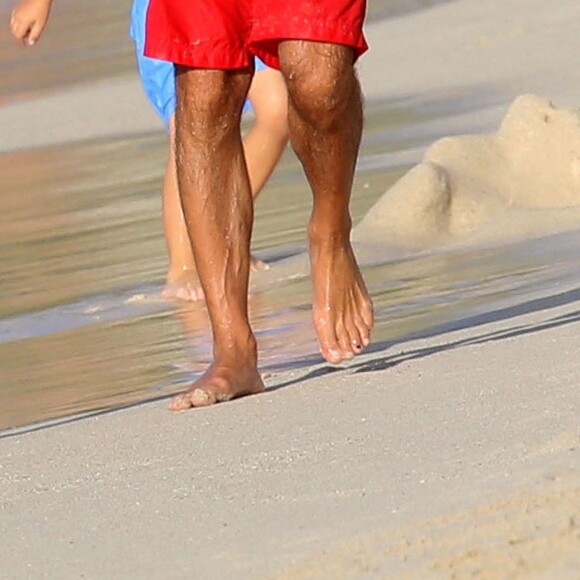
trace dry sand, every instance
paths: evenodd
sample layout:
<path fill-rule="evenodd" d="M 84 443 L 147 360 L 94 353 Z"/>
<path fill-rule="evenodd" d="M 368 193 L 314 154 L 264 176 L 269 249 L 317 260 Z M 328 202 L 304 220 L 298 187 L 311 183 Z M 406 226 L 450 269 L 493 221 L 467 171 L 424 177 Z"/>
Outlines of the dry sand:
<path fill-rule="evenodd" d="M 580 442 L 577 290 L 571 289 L 567 298 L 529 304 L 519 312 L 507 309 L 495 322 L 393 345 L 381 345 L 346 368 L 333 371 L 324 365 L 268 378 L 268 393 L 211 409 L 174 416 L 165 412 L 165 401 L 10 436 L 0 439 L 0 578 L 347 578 L 580 578 L 578 521 Z M 440 7 L 368 27 L 373 51 L 360 67 L 368 98 L 435 100 L 454 94 L 488 101 L 474 113 L 462 111 L 448 121 L 453 130 L 481 128 L 494 132 L 512 99 L 523 93 L 537 93 L 563 106 L 580 105 L 578 0 L 558 0 L 558 5 L 538 0 L 460 0 Z M 518 101 L 496 136 L 444 141 L 429 151 L 417 173 L 436 165 L 435 177 L 443 175 L 442 198 L 435 197 L 427 217 L 440 243 L 481 233 L 509 215 L 527 185 L 523 207 L 571 207 L 577 201 L 576 133 L 566 138 L 572 112 L 553 111 L 554 122 L 537 123 L 548 104 L 532 100 Z M 86 123 L 87 108 L 105 102 L 107 90 L 98 87 L 69 90 L 54 101 L 19 103 L 0 110 L 3 149 L 66 140 L 76 126 L 78 139 L 156 126 L 151 115 L 128 121 L 121 107 L 113 107 L 104 121 Z M 561 164 L 550 174 L 562 187 L 546 201 L 543 184 L 525 175 L 532 159 Z M 486 184 L 494 205 L 475 204 L 476 211 L 457 211 L 450 198 L 466 204 L 464 179 Z M 519 142 L 513 127 L 530 112 L 526 127 L 535 127 L 546 140 Z M 59 108 L 59 101 L 70 107 L 67 127 L 46 113 Z M 128 100 L 139 94 L 134 79 L 115 85 Z M 424 247 L 415 230 L 404 242 Z M 35 131 L 25 130 L 31 118 L 39 122 Z M 563 150 L 551 151 L 555 133 Z M 441 183 L 441 179 L 418 176 L 426 183 Z M 562 164 L 572 169 L 564 179 Z"/>
<path fill-rule="evenodd" d="M 545 99 L 527 95 L 517 98 L 507 112 L 499 130 L 493 135 L 450 137 L 439 140 L 427 151 L 423 159 L 377 201 L 353 232 L 354 240 L 361 243 L 379 244 L 413 250 L 422 250 L 459 243 L 490 241 L 502 243 L 536 235 L 543 235 L 580 227 L 580 112 L 575 109 L 558 109 Z"/>
<path fill-rule="evenodd" d="M 430 577 L 527 579 L 540 577 L 578 579 L 580 566 L 580 490 L 576 480 L 563 476 L 541 493 L 533 495 L 523 493 L 515 498 L 448 515 L 389 534 L 377 534 L 344 544 L 302 565 L 294 567 L 277 578 L 290 580 L 325 578 L 345 579 L 361 577 L 402 578 L 426 578 Z"/>

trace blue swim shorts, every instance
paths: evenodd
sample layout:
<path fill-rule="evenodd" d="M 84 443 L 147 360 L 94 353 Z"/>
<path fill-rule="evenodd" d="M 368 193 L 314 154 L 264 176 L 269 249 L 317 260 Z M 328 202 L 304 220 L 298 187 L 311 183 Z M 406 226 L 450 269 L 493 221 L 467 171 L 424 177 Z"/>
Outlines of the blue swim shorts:
<path fill-rule="evenodd" d="M 151 104 L 168 129 L 170 120 L 175 112 L 176 106 L 175 68 L 172 63 L 151 58 L 144 56 L 146 29 L 146 17 L 149 4 L 149 0 L 134 0 L 131 15 L 130 34 L 136 44 L 136 53 L 139 72 L 143 88 Z M 266 65 L 260 60 L 256 58 L 255 65 L 256 72 L 266 69 Z M 251 110 L 251 105 L 247 101 L 243 111 Z"/>

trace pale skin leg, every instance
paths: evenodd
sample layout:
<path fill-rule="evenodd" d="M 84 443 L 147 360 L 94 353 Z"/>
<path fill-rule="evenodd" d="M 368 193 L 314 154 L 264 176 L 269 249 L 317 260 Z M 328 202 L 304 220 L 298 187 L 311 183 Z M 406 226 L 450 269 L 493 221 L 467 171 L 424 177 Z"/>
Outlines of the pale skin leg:
<path fill-rule="evenodd" d="M 162 198 L 163 210 L 163 223 L 169 259 L 169 268 L 166 280 L 166 285 L 161 296 L 165 298 L 173 298 L 193 301 L 204 298 L 198 279 L 190 241 L 181 205 L 176 172 L 174 116 L 170 122 L 170 142 L 167 166 L 164 181 Z"/>
<path fill-rule="evenodd" d="M 243 142 L 253 199 L 257 198 L 274 169 L 288 142 L 287 99 L 287 91 L 281 74 L 271 69 L 267 69 L 256 74 L 251 83 L 248 98 L 252 104 L 257 119 Z M 177 182 L 174 141 L 174 117 L 170 124 L 171 140 L 163 190 L 163 209 L 164 229 L 170 263 L 162 297 L 193 301 L 203 299 L 203 293 L 200 286 L 181 204 Z M 250 270 L 255 271 L 268 267 L 262 262 L 252 257 Z"/>
<path fill-rule="evenodd" d="M 369 344 L 373 321 L 372 304 L 357 264 L 350 242 L 351 221 L 349 203 L 362 129 L 362 100 L 360 88 L 353 65 L 353 54 L 350 48 L 332 44 L 297 41 L 285 41 L 280 44 L 279 53 L 282 71 L 287 83 L 289 95 L 289 125 L 292 144 L 303 165 L 314 195 L 314 205 L 309 227 L 310 254 L 314 289 L 313 311 L 315 327 L 323 356 L 332 364 L 351 358 Z"/>
<path fill-rule="evenodd" d="M 253 217 L 253 203 L 240 132 L 241 111 L 252 76 L 251 71 L 217 71 L 193 69 L 181 69 L 177 77 L 178 105 L 176 120 L 176 151 L 179 188 L 186 222 L 212 326 L 214 362 L 199 380 L 185 393 L 174 398 L 171 404 L 172 410 L 182 410 L 194 406 L 205 406 L 236 397 L 263 392 L 264 386 L 257 369 L 257 354 L 256 341 L 249 324 L 247 295 L 250 264 L 250 242 Z"/>
<path fill-rule="evenodd" d="M 269 69 L 255 73 L 247 96 L 253 107 L 256 119 L 254 125 L 243 141 L 249 178 L 254 199 L 258 196 L 279 160 L 288 142 L 289 135 L 288 128 L 288 103 L 287 90 L 282 75 L 277 71 Z"/>

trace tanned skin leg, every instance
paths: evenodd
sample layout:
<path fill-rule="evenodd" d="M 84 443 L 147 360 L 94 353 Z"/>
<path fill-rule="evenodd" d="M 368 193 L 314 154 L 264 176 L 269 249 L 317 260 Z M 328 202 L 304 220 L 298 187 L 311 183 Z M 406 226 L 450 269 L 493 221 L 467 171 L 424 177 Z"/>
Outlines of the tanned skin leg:
<path fill-rule="evenodd" d="M 173 399 L 170 409 L 179 410 L 206 405 L 264 391 L 264 386 L 257 369 L 257 354 L 256 341 L 249 324 L 247 298 L 250 263 L 250 242 L 253 219 L 253 204 L 240 133 L 241 112 L 252 77 L 252 71 L 214 71 L 179 67 L 177 76 L 176 149 L 177 172 L 183 209 L 201 284 L 205 295 L 213 333 L 214 361 L 202 377 L 191 386 L 189 390 Z"/>
<path fill-rule="evenodd" d="M 350 243 L 351 222 L 349 204 L 363 121 L 361 91 L 353 64 L 354 58 L 352 49 L 338 45 L 300 41 L 285 41 L 280 44 L 279 53 L 282 71 L 287 83 L 289 95 L 289 125 L 291 142 L 302 163 L 314 195 L 314 205 L 309 227 L 309 243 L 314 292 L 313 309 L 314 323 L 324 358 L 333 364 L 351 358 L 369 344 L 373 321 L 372 305 Z"/>
<path fill-rule="evenodd" d="M 252 104 L 256 117 L 255 122 L 243 141 L 244 150 L 253 197 L 255 201 L 278 162 L 288 142 L 288 115 L 287 92 L 283 78 L 280 72 L 270 69 L 266 69 L 255 74 L 249 89 L 248 99 Z M 181 205 L 176 172 L 175 149 L 174 116 L 170 123 L 171 141 L 163 191 L 163 207 L 164 229 L 169 258 L 169 266 L 165 287 L 162 294 L 163 298 L 190 301 L 203 300 L 203 293 L 199 281 Z M 252 256 L 250 268 L 252 272 L 267 269 L 268 265 Z"/>

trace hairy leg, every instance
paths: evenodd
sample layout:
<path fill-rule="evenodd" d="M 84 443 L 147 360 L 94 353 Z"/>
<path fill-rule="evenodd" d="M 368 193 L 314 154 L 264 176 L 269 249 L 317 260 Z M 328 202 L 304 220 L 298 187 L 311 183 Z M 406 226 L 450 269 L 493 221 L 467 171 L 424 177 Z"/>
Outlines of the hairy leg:
<path fill-rule="evenodd" d="M 243 144 L 253 198 L 257 197 L 278 161 L 288 140 L 287 105 L 287 91 L 282 77 L 279 72 L 269 69 L 256 74 L 252 81 L 248 95 L 256 114 L 256 122 L 244 140 Z M 179 195 L 175 155 L 175 130 L 173 117 L 170 123 L 170 143 L 168 160 L 163 189 L 163 212 L 164 230 L 169 258 L 169 267 L 166 279 L 166 284 L 162 294 L 163 298 L 191 301 L 203 300 L 203 293 L 199 281 Z M 268 268 L 268 265 L 251 255 L 250 268 L 252 272 Z"/>
<path fill-rule="evenodd" d="M 253 204 L 241 140 L 240 127 L 241 112 L 252 74 L 247 71 L 217 71 L 180 68 L 177 77 L 178 106 L 176 116 L 176 156 L 179 187 L 183 209 L 201 284 L 205 295 L 213 333 L 214 362 L 202 377 L 185 393 L 174 398 L 171 405 L 172 410 L 180 410 L 195 406 L 204 406 L 237 397 L 263 391 L 264 387 L 258 372 L 256 341 L 249 324 L 247 298 L 250 258 L 250 241 L 253 217 Z"/>
<path fill-rule="evenodd" d="M 357 264 L 350 242 L 351 220 L 349 210 L 349 202 L 362 129 L 362 100 L 360 88 L 353 65 L 352 50 L 345 46 L 301 41 L 285 41 L 280 44 L 279 53 L 282 69 L 289 90 L 289 125 L 292 144 L 303 165 L 314 195 L 313 211 L 309 226 L 309 239 L 314 291 L 314 322 L 323 355 L 329 362 L 336 363 L 352 357 L 369 344 L 373 321 L 372 304 Z"/>
<path fill-rule="evenodd" d="M 167 166 L 164 181 L 162 198 L 164 231 L 169 259 L 169 267 L 166 280 L 166 285 L 161 295 L 165 298 L 174 298 L 189 301 L 193 301 L 204 298 L 198 279 L 194 259 L 182 209 L 179 193 L 176 169 L 174 137 L 174 116 L 170 122 L 170 145 Z"/>

